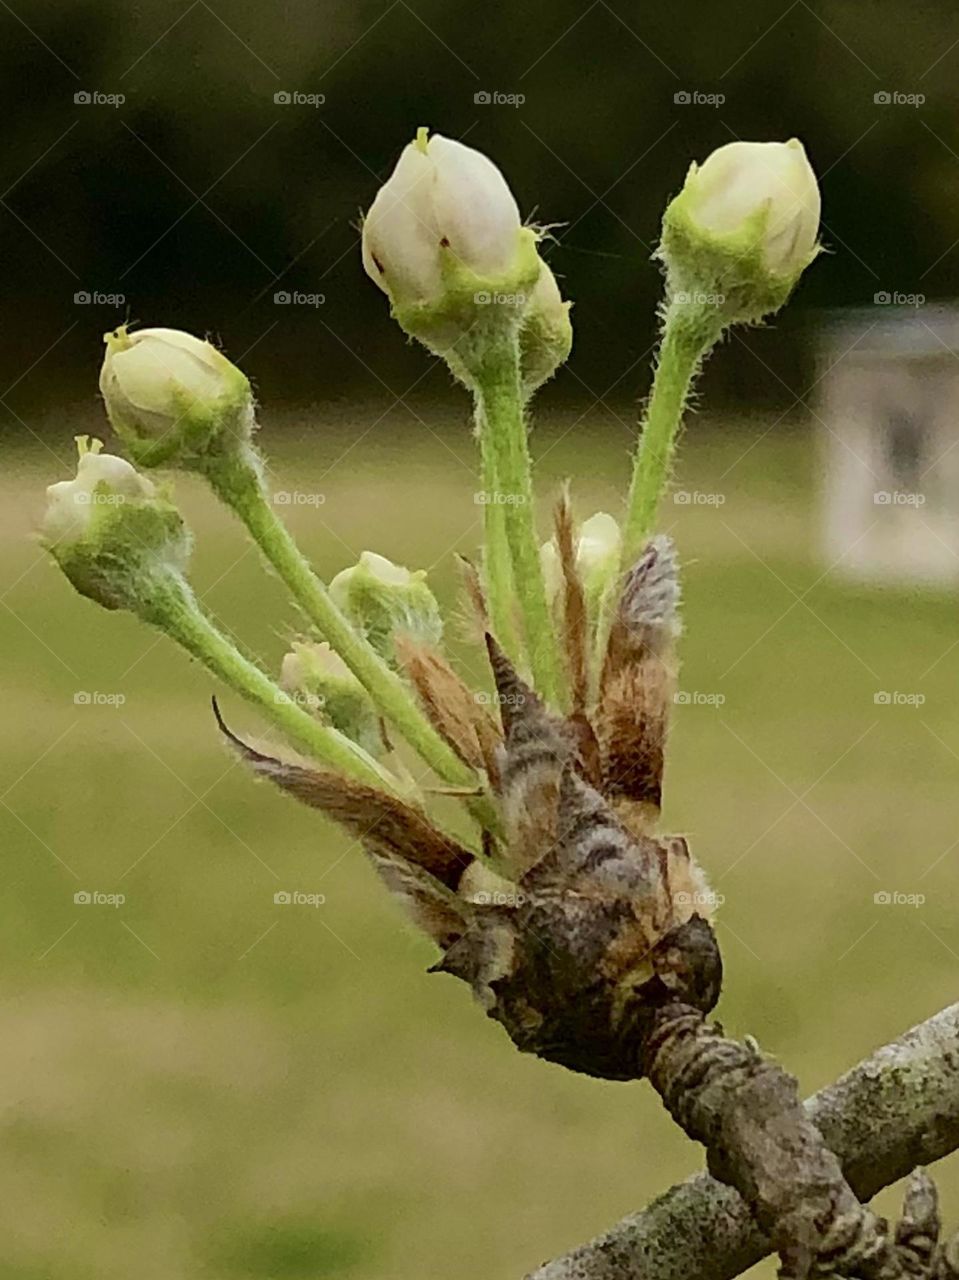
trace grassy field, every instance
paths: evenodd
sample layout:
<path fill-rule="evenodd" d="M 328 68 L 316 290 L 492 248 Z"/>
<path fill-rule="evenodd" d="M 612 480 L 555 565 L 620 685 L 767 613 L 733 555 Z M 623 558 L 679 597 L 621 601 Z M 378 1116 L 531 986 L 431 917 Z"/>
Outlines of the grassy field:
<path fill-rule="evenodd" d="M 68 475 L 76 421 L 52 454 L 38 444 L 6 453 L 0 508 L 4 684 L 0 834 L 5 864 L 0 923 L 0 1275 L 18 1280 L 314 1280 L 317 1276 L 365 1280 L 516 1280 L 535 1264 L 593 1234 L 700 1165 L 700 1153 L 675 1130 L 646 1086 L 599 1083 L 520 1056 L 453 979 L 425 976 L 433 952 L 400 918 L 357 853 L 316 815 L 248 778 L 221 746 L 209 711 L 210 680 L 163 639 L 76 596 L 31 540 L 45 484 Z M 817 551 L 816 450 L 810 437 L 757 423 L 689 434 L 677 475 L 681 489 L 723 494 L 722 506 L 666 505 L 663 523 L 677 536 L 685 567 L 684 691 L 722 696 L 678 707 L 668 770 L 667 829 L 686 832 L 724 902 L 718 919 L 727 972 L 720 1017 L 735 1034 L 752 1033 L 813 1091 L 874 1047 L 956 998 L 959 975 L 956 818 L 959 811 L 959 627 L 954 596 L 859 589 L 828 573 Z M 300 419 L 265 424 L 277 489 L 325 494 L 322 506 L 288 508 L 295 531 L 326 576 L 370 546 L 414 567 L 433 566 L 438 592 L 453 599 L 452 550 L 474 551 L 480 531 L 465 414 L 427 418 L 437 437 L 401 412 L 366 432 L 381 411 L 370 408 L 321 430 Z M 198 538 L 194 580 L 209 606 L 271 666 L 278 664 L 297 619 L 236 526 L 195 484 L 177 486 Z M 543 493 L 571 474 L 582 514 L 611 505 L 624 482 L 628 433 L 615 423 L 563 417 L 535 437 Z M 947 1219 L 959 1220 L 957 1161 L 940 1169 Z M 322 909 L 273 905 L 279 888 L 325 894 Z M 255 714 L 228 694 L 223 705 L 238 731 L 261 733 Z M 79 890 L 125 894 L 122 907 L 74 904 Z M 923 693 L 923 706 L 875 704 L 880 689 Z M 879 891 L 924 895 L 920 906 L 876 905 Z M 74 702 L 79 692 L 122 695 L 123 705 Z M 466 671 L 483 674 L 476 651 L 461 651 Z"/>

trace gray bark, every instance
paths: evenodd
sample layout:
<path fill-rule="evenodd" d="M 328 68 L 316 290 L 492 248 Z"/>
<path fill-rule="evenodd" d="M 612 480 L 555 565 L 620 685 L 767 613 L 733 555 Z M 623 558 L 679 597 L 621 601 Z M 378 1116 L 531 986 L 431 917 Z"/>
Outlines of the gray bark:
<path fill-rule="evenodd" d="M 848 1182 L 861 1200 L 867 1201 L 881 1188 L 959 1148 L 959 1004 L 954 1004 L 881 1049 L 805 1103 L 807 1114 L 839 1159 Z M 596 1239 L 530 1273 L 526 1280 L 730 1280 L 771 1252 L 772 1244 L 756 1225 L 743 1199 L 730 1187 L 703 1173 L 671 1189 L 641 1212 L 631 1215 Z"/>

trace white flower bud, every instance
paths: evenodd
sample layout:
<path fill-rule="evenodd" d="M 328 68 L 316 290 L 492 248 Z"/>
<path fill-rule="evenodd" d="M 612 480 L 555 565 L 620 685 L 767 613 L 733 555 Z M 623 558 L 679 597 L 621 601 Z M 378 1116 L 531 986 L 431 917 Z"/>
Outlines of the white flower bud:
<path fill-rule="evenodd" d="M 618 560 L 621 546 L 621 531 L 615 518 L 604 512 L 598 512 L 581 524 L 576 539 L 576 567 L 585 591 L 588 603 L 592 601 L 606 580 L 606 576 Z M 549 598 L 554 601 L 563 590 L 562 568 L 558 548 L 554 539 L 541 546 L 541 560 Z"/>
<path fill-rule="evenodd" d="M 82 594 L 111 609 L 124 608 L 137 611 L 156 581 L 182 575 L 190 554 L 191 538 L 179 512 L 165 493 L 123 459 L 101 453 L 102 443 L 85 436 L 76 437 L 80 456 L 75 479 L 57 483 L 47 488 L 48 507 L 41 525 L 41 539 L 75 588 Z"/>
<path fill-rule="evenodd" d="M 405 148 L 392 174 L 378 192 L 363 222 L 362 243 L 364 268 L 373 280 L 399 305 L 437 302 L 445 292 L 444 275 L 448 264 L 462 267 L 482 278 L 496 278 L 508 274 L 516 261 L 521 227 L 518 206 L 500 169 L 485 155 L 461 143 L 420 129 L 416 139 Z"/>
<path fill-rule="evenodd" d="M 130 332 L 123 326 L 105 335 L 106 351 L 100 375 L 100 388 L 112 424 L 128 444 L 141 442 L 154 447 L 163 442 L 164 458 L 184 443 L 198 446 L 228 418 L 231 432 L 247 435 L 252 422 L 252 399 L 248 380 L 213 344 L 182 331 L 164 328 L 151 328 Z"/>
<path fill-rule="evenodd" d="M 760 237 L 762 259 L 768 270 L 784 276 L 795 276 L 808 264 L 814 252 L 820 219 L 821 200 L 818 182 L 801 143 L 794 139 L 784 143 L 731 142 L 715 150 L 700 167 L 692 165 L 683 192 L 687 216 L 700 228 L 721 237 L 742 232 Z"/>
<path fill-rule="evenodd" d="M 89 529 L 99 505 L 117 505 L 129 499 L 153 498 L 157 492 L 151 481 L 140 475 L 130 463 L 119 457 L 101 452 L 102 442 L 84 437 L 76 437 L 80 453 L 76 477 L 72 480 L 58 482 L 47 487 L 47 508 L 42 521 L 42 535 L 50 542 L 65 542 L 82 536 Z"/>
<path fill-rule="evenodd" d="M 683 188 L 665 210 L 659 256 L 666 265 L 668 301 L 675 319 L 681 319 L 688 338 L 705 350 L 733 323 L 756 323 L 783 307 L 803 271 L 816 257 L 821 200 L 817 181 L 801 143 L 796 138 L 786 143 L 730 143 L 714 151 L 701 167 L 692 164 Z"/>

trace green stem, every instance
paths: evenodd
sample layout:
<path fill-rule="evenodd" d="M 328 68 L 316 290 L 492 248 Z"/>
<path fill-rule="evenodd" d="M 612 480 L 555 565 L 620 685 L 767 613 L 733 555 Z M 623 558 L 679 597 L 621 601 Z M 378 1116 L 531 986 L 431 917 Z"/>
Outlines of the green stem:
<path fill-rule="evenodd" d="M 535 686 L 544 699 L 558 706 L 561 691 L 560 666 L 553 623 L 547 597 L 534 518 L 532 474 L 524 412 L 524 396 L 520 373 L 518 336 L 514 329 L 503 326 L 491 329 L 470 372 L 478 399 L 480 428 L 485 437 L 483 443 L 484 459 L 488 453 L 496 483 L 490 497 L 502 505 L 512 568 L 512 580 L 521 611 L 528 655 Z"/>
<path fill-rule="evenodd" d="M 523 660 L 515 624 L 515 597 L 504 506 L 494 500 L 499 490 L 494 456 L 489 431 L 483 423 L 479 406 L 477 406 L 477 431 L 480 444 L 484 506 L 484 556 L 485 584 L 492 631 L 501 646 L 517 665 Z"/>
<path fill-rule="evenodd" d="M 597 629 L 596 676 L 600 676 L 616 603 L 616 594 L 623 574 L 638 558 L 654 528 L 660 501 L 669 481 L 677 441 L 689 393 L 705 354 L 721 335 L 722 327 L 717 309 L 706 303 L 670 302 L 665 313 L 663 334 L 651 391 L 645 412 L 628 495 L 620 559 L 604 585 Z"/>
<path fill-rule="evenodd" d="M 340 732 L 321 723 L 303 709 L 227 639 L 202 611 L 187 583 L 173 574 L 166 574 L 153 582 L 143 602 L 143 617 L 175 640 L 229 686 L 258 707 L 303 751 L 333 769 L 395 795 L 402 794 L 394 778 L 358 745 Z"/>
<path fill-rule="evenodd" d="M 214 457 L 204 472 L 214 491 L 239 517 L 308 617 L 365 688 L 382 715 L 390 720 L 439 777 L 451 785 L 469 789 L 478 786 L 477 775 L 465 765 L 435 730 L 417 706 L 405 684 L 356 630 L 335 604 L 271 506 L 253 454 L 244 450 Z M 488 797 L 478 795 L 469 807 L 479 821 L 493 830 L 498 824 Z"/>

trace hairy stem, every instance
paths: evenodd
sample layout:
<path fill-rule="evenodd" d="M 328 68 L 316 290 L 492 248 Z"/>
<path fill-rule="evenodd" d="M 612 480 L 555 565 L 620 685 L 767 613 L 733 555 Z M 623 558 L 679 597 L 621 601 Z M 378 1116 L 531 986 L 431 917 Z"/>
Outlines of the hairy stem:
<path fill-rule="evenodd" d="M 357 744 L 335 729 L 321 723 L 301 707 L 228 640 L 202 611 L 187 582 L 170 574 L 156 580 L 143 604 L 142 616 L 170 636 L 231 688 L 258 707 L 306 754 L 332 768 L 396 795 L 402 794 L 394 778 Z"/>
<path fill-rule="evenodd" d="M 477 787 L 477 777 L 439 736 L 417 706 L 408 688 L 342 614 L 271 506 L 253 456 L 235 452 L 227 458 L 218 457 L 205 473 L 216 494 L 236 512 L 303 610 L 365 688 L 378 709 L 446 783 L 469 789 Z M 481 821 L 491 820 L 490 807 L 484 797 L 477 797 L 471 807 Z"/>
<path fill-rule="evenodd" d="M 484 582 L 492 630 L 503 649 L 518 666 L 523 661 L 515 624 L 515 611 L 516 599 L 514 588 L 505 510 L 503 504 L 495 500 L 499 492 L 495 460 L 489 429 L 485 427 L 478 410 L 477 436 L 480 442 L 484 507 Z"/>
<path fill-rule="evenodd" d="M 558 649 L 545 587 L 534 517 L 532 473 L 524 411 L 524 394 L 520 373 L 518 335 L 511 327 L 492 327 L 481 353 L 469 370 L 477 397 L 485 472 L 487 456 L 490 461 L 488 473 L 495 481 L 495 490 L 486 496 L 502 507 L 516 597 L 521 613 L 530 666 L 537 691 L 554 706 L 559 703 L 561 686 Z"/>
<path fill-rule="evenodd" d="M 629 489 L 619 565 L 614 566 L 603 586 L 597 631 L 596 670 L 601 671 L 609 636 L 618 585 L 622 575 L 637 559 L 654 529 L 660 501 L 668 482 L 684 412 L 691 388 L 706 353 L 718 339 L 722 330 L 715 307 L 706 303 L 670 300 L 665 311 L 662 337 L 651 391 L 644 416 Z"/>

